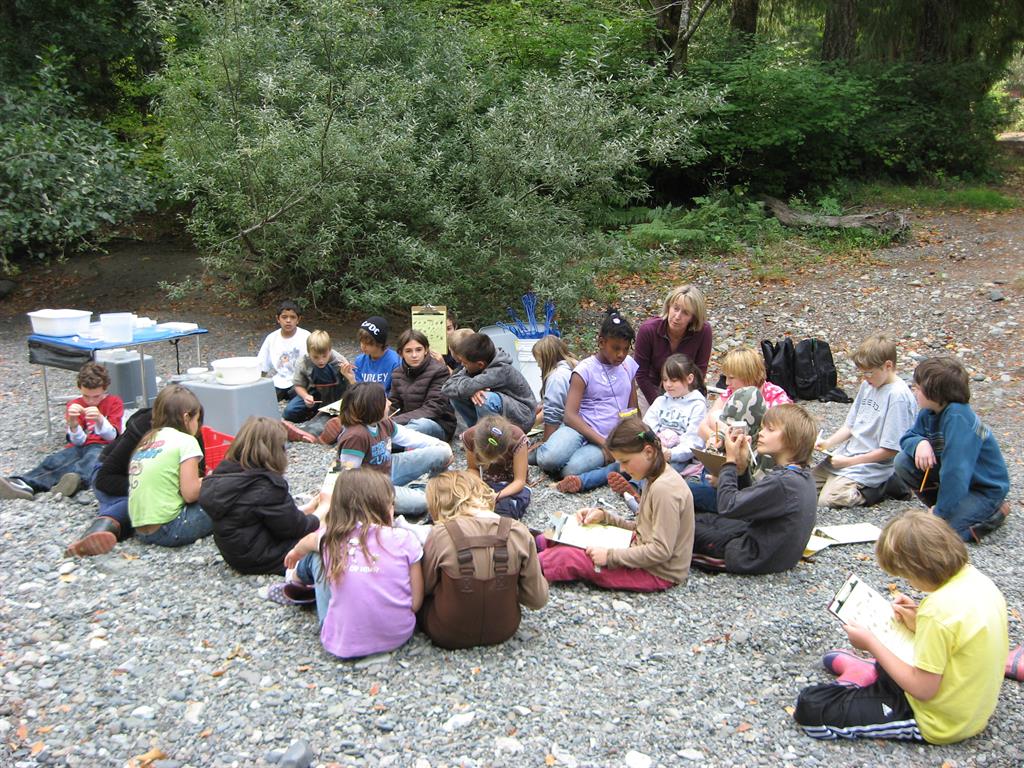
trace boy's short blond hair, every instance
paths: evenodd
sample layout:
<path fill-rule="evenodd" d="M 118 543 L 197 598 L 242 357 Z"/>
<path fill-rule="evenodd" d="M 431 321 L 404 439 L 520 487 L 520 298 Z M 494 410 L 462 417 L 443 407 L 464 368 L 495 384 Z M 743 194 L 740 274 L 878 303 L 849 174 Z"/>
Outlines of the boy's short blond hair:
<path fill-rule="evenodd" d="M 897 360 L 897 349 L 895 341 L 887 335 L 882 333 L 872 335 L 863 340 L 852 356 L 853 361 L 860 370 L 870 370 L 882 368 L 887 361 L 891 361 L 895 367 Z"/>
<path fill-rule="evenodd" d="M 751 348 L 741 346 L 728 351 L 721 362 L 722 369 L 726 376 L 739 378 L 750 386 L 761 387 L 766 379 L 766 372 L 763 358 L 758 352 Z"/>
<path fill-rule="evenodd" d="M 879 564 L 886 572 L 909 580 L 919 587 L 938 588 L 959 572 L 969 561 L 966 545 L 944 519 L 924 510 L 912 510 L 890 521 L 885 527 L 876 544 L 876 556 Z"/>
<path fill-rule="evenodd" d="M 763 417 L 762 426 L 781 429 L 783 443 L 790 454 L 791 461 L 804 467 L 809 463 L 818 433 L 818 424 L 810 414 L 801 406 L 790 403 L 769 408 Z"/>
<path fill-rule="evenodd" d="M 310 355 L 320 355 L 329 353 L 332 347 L 330 335 L 325 331 L 321 330 L 314 330 L 307 339 L 307 350 Z"/>
<path fill-rule="evenodd" d="M 460 344 L 476 333 L 470 328 L 459 328 L 449 333 L 447 337 L 449 350 L 449 354 L 461 356 L 460 348 Z"/>
<path fill-rule="evenodd" d="M 475 510 L 493 510 L 496 494 L 477 474 L 466 470 L 442 472 L 428 481 L 425 491 L 427 507 L 432 518 L 438 523 L 462 515 L 472 515 Z"/>
<path fill-rule="evenodd" d="M 706 320 L 706 302 L 703 293 L 696 285 L 684 285 L 675 288 L 668 293 L 663 304 L 662 318 L 667 319 L 670 309 L 677 301 L 681 301 L 693 317 L 687 330 L 695 333 L 701 331 Z"/>

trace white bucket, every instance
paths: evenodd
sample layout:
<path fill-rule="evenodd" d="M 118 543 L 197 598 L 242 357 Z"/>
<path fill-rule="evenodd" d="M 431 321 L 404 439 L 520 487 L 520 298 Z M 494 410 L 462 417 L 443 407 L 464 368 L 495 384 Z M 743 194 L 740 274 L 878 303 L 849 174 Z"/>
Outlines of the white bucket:
<path fill-rule="evenodd" d="M 518 367 L 533 391 L 535 398 L 540 399 L 541 383 L 542 383 L 540 367 L 534 358 L 532 350 L 539 339 L 521 339 L 517 338 L 515 342 L 519 363 Z"/>
<path fill-rule="evenodd" d="M 133 341 L 134 318 L 132 313 L 105 313 L 100 315 L 101 331 L 103 339 L 108 342 L 125 343 Z"/>

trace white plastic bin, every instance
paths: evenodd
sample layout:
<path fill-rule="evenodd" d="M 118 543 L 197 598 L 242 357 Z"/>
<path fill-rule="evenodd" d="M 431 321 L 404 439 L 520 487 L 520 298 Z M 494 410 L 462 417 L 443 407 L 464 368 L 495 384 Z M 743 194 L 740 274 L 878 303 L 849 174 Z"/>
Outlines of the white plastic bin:
<path fill-rule="evenodd" d="M 539 400 L 542 382 L 540 367 L 534 358 L 532 350 L 539 339 L 522 339 L 516 338 L 516 348 L 518 356 L 518 368 L 530 385 L 535 397 Z"/>
<path fill-rule="evenodd" d="M 120 343 L 127 343 L 132 341 L 134 329 L 134 318 L 132 313 L 102 313 L 100 317 L 102 338 L 107 342 Z"/>

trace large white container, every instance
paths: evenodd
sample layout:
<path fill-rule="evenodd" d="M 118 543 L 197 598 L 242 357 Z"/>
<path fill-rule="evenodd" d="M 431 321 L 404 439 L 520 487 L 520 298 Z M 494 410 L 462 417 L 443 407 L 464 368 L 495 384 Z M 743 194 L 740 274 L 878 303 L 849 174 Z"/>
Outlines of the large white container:
<path fill-rule="evenodd" d="M 238 385 L 247 384 L 257 381 L 261 378 L 261 371 L 258 357 L 232 357 L 212 361 L 211 366 L 216 374 L 216 379 L 219 384 L 228 385 Z"/>
<path fill-rule="evenodd" d="M 541 370 L 533 355 L 533 348 L 539 339 L 523 339 L 517 338 L 515 343 L 518 355 L 518 367 L 523 376 L 530 385 L 535 397 L 539 400 L 542 382 Z"/>
<path fill-rule="evenodd" d="M 33 332 L 37 334 L 60 337 L 87 334 L 92 312 L 72 309 L 43 309 L 27 313 L 31 320 Z"/>
<path fill-rule="evenodd" d="M 127 343 L 132 341 L 134 329 L 134 318 L 132 313 L 102 313 L 100 317 L 102 338 L 107 342 L 120 343 Z"/>

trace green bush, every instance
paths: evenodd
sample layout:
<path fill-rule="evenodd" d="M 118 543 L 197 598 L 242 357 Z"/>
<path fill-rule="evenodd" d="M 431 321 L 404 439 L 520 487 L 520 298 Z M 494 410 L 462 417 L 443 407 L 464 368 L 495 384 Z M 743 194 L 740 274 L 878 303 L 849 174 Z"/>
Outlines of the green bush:
<path fill-rule="evenodd" d="M 622 244 L 601 234 L 598 225 L 607 208 L 636 202 L 648 194 L 644 163 L 688 162 L 699 153 L 692 139 L 694 117 L 715 104 L 703 89 L 656 110 L 633 107 L 615 95 L 632 77 L 627 72 L 611 83 L 598 66 L 525 74 L 512 86 L 502 63 L 471 63 L 461 28 L 432 26 L 399 3 L 363 4 L 346 0 L 298 0 L 286 6 L 269 0 L 237 0 L 224 12 L 191 5 L 194 26 L 204 32 L 200 47 L 171 51 L 163 84 L 162 116 L 167 130 L 168 166 L 184 197 L 196 200 L 189 227 L 208 254 L 210 269 L 229 277 L 238 292 L 292 289 L 315 302 L 363 312 L 423 302 L 455 304 L 466 319 L 496 319 L 513 296 L 532 288 L 569 308 L 592 280 L 595 267 L 622 257 Z M 647 87 L 646 74 L 635 76 L 637 89 Z"/>
<path fill-rule="evenodd" d="M 42 83 L 35 90 L 0 86 L 0 266 L 9 271 L 12 257 L 24 253 L 39 256 L 59 254 L 123 220 L 152 203 L 145 184 L 145 174 L 134 166 L 134 155 L 122 148 L 100 124 L 75 115 L 75 101 L 60 78 L 44 71 Z"/>

